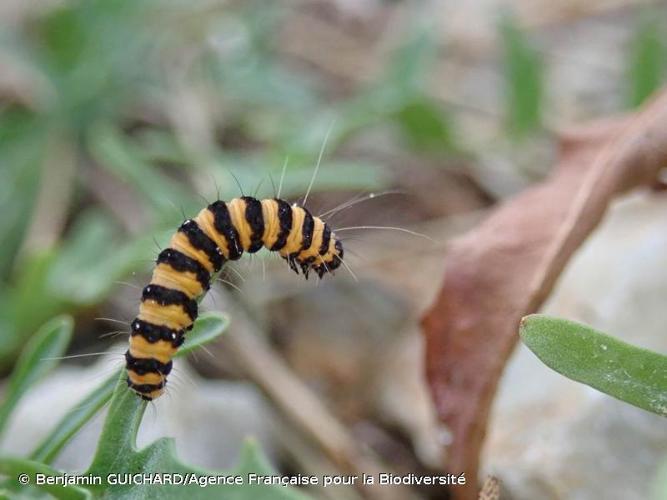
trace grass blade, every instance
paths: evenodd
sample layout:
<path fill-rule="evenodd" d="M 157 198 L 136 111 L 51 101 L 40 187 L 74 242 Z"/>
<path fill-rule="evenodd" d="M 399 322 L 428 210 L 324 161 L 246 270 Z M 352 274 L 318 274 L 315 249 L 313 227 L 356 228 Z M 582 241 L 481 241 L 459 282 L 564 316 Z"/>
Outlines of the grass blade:
<path fill-rule="evenodd" d="M 59 361 L 57 358 L 63 355 L 71 339 L 73 327 L 73 320 L 68 316 L 59 316 L 44 324 L 29 342 L 19 358 L 10 379 L 4 401 L 0 407 L 0 435 L 4 430 L 9 417 L 17 404 L 30 387 L 58 365 Z"/>
<path fill-rule="evenodd" d="M 635 30 L 631 44 L 628 72 L 630 90 L 629 103 L 632 107 L 636 107 L 643 103 L 661 84 L 664 74 L 667 51 L 664 40 L 664 33 L 660 17 L 644 13 L 641 18 Z"/>
<path fill-rule="evenodd" d="M 509 126 L 512 133 L 521 138 L 541 125 L 541 111 L 543 92 L 543 64 L 537 51 L 533 48 L 525 34 L 511 16 L 505 16 L 500 23 L 500 35 L 503 48 L 503 65 L 506 81 L 506 101 Z"/>

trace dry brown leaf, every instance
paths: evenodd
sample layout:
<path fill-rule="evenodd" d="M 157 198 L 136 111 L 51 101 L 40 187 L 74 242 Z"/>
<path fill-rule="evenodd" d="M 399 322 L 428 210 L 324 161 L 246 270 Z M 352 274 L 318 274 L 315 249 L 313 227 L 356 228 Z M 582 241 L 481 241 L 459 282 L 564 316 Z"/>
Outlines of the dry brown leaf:
<path fill-rule="evenodd" d="M 601 220 L 611 200 L 620 193 L 641 185 L 653 185 L 661 167 L 667 164 L 667 92 L 663 92 L 638 112 L 626 118 L 598 122 L 570 132 L 562 136 L 561 157 L 549 178 L 503 204 L 475 229 L 453 242 L 447 251 L 444 283 L 434 303 L 422 320 L 427 344 L 426 362 L 427 376 L 439 416 L 452 432 L 452 442 L 448 448 L 446 468 L 453 473 L 466 472 L 467 487 L 452 489 L 456 498 L 475 498 L 479 455 L 485 434 L 489 410 L 501 372 L 518 339 L 517 331 L 521 317 L 537 310 L 551 291 L 555 282 L 571 256 Z"/>

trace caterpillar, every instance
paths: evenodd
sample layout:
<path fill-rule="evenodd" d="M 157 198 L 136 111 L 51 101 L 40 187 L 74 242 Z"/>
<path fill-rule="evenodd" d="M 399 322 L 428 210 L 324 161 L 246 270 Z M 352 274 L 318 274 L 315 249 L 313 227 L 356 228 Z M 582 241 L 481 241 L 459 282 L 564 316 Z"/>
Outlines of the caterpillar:
<path fill-rule="evenodd" d="M 164 392 L 168 376 L 172 368 L 172 358 L 185 339 L 186 332 L 191 330 L 198 313 L 198 300 L 209 290 L 212 277 L 229 260 L 238 260 L 244 252 L 253 253 L 265 247 L 271 251 L 277 251 L 288 263 L 290 268 L 299 275 L 299 268 L 307 279 L 311 269 L 320 278 L 341 266 L 344 253 L 342 244 L 326 223 L 302 206 L 292 205 L 282 199 L 274 198 L 259 200 L 248 195 L 226 202 L 218 200 L 201 210 L 194 219 L 185 220 L 171 239 L 168 247 L 159 253 L 150 283 L 143 289 L 138 316 L 131 322 L 129 348 L 125 353 L 128 387 L 144 399 L 149 401 L 157 398 Z"/>

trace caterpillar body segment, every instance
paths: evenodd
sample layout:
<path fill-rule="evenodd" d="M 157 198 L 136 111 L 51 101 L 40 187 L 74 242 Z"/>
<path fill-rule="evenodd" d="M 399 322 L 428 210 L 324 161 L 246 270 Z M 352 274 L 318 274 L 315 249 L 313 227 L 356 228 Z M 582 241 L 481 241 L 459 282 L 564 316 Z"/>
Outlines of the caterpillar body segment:
<path fill-rule="evenodd" d="M 139 313 L 131 324 L 130 345 L 125 355 L 128 386 L 145 400 L 153 400 L 163 393 L 172 365 L 172 358 L 184 341 L 186 332 L 192 328 L 198 312 L 198 299 L 208 291 L 212 276 L 220 270 L 227 260 L 238 260 L 244 252 L 253 253 L 264 247 L 280 254 L 298 275 L 300 269 L 306 278 L 311 270 L 320 278 L 339 267 L 343 258 L 343 246 L 327 224 L 304 208 L 277 198 L 260 200 L 246 196 L 228 202 L 217 201 L 202 209 L 196 217 L 185 221 L 171 239 L 168 247 L 158 255 L 150 283 L 143 289 Z"/>

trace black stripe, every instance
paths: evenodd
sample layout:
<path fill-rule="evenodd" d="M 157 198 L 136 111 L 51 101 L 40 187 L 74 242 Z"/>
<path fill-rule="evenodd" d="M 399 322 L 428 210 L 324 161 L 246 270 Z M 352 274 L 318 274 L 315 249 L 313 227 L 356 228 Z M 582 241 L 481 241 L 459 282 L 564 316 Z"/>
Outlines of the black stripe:
<path fill-rule="evenodd" d="M 162 325 L 157 325 L 135 318 L 131 325 L 131 335 L 141 335 L 148 343 L 154 343 L 160 340 L 171 342 L 173 347 L 177 348 L 184 343 L 184 330 L 174 330 Z"/>
<path fill-rule="evenodd" d="M 191 258 L 175 249 L 167 248 L 160 253 L 156 261 L 157 264 L 167 264 L 173 269 L 178 272 L 190 272 L 195 274 L 197 280 L 201 285 L 203 290 L 206 291 L 210 288 L 210 275 L 206 269 L 196 260 Z"/>
<path fill-rule="evenodd" d="M 277 202 L 278 206 L 277 214 L 280 226 L 280 230 L 277 237 L 276 241 L 269 250 L 273 251 L 278 251 L 284 247 L 291 231 L 293 215 L 292 214 L 292 207 L 285 201 L 277 198 L 273 199 Z"/>
<path fill-rule="evenodd" d="M 313 217 L 307 209 L 303 207 L 300 207 L 304 210 L 305 214 L 302 227 L 302 240 L 300 249 L 298 253 L 305 250 L 309 249 L 312 243 L 313 234 L 314 230 L 314 221 Z"/>
<path fill-rule="evenodd" d="M 321 263 L 315 266 L 312 266 L 313 271 L 321 278 L 327 273 L 335 270 L 341 266 L 344 252 L 341 240 L 336 240 L 334 245 L 335 253 L 331 253 L 330 260 L 326 261 L 321 261 Z"/>
<path fill-rule="evenodd" d="M 336 240 L 335 244 L 334 246 L 337 253 L 337 255 L 341 261 L 343 261 L 342 260 L 344 256 L 344 252 L 342 243 L 340 240 Z"/>
<path fill-rule="evenodd" d="M 250 237 L 250 247 L 246 250 L 250 253 L 254 253 L 261 249 L 263 245 L 262 239 L 264 231 L 264 223 L 262 205 L 260 201 L 252 197 L 246 196 L 241 198 L 246 202 L 245 211 L 245 218 L 252 231 Z"/>
<path fill-rule="evenodd" d="M 226 239 L 229 253 L 228 260 L 236 260 L 240 258 L 243 252 L 240 242 L 238 232 L 232 223 L 228 208 L 225 202 L 218 200 L 207 207 L 214 217 L 214 229 Z"/>
<path fill-rule="evenodd" d="M 188 219 L 180 226 L 178 231 L 184 233 L 187 237 L 191 245 L 196 249 L 204 252 L 213 266 L 215 271 L 219 271 L 224 263 L 224 258 L 215 244 L 198 225 L 193 219 Z"/>
<path fill-rule="evenodd" d="M 322 237 L 322 242 L 318 252 L 320 256 L 326 255 L 328 251 L 330 243 L 331 235 L 331 230 L 329 226 L 325 222 Z"/>
<path fill-rule="evenodd" d="M 180 305 L 193 322 L 197 319 L 198 306 L 196 300 L 190 298 L 184 293 L 178 290 L 171 289 L 155 284 L 149 284 L 142 290 L 142 302 L 148 300 L 152 300 L 156 302 L 161 306 Z"/>
<path fill-rule="evenodd" d="M 154 358 L 137 358 L 132 356 L 129 350 L 125 352 L 126 368 L 133 371 L 138 375 L 142 376 L 148 373 L 157 373 L 166 376 L 170 373 L 173 365 L 172 360 L 167 363 L 163 363 Z"/>
<path fill-rule="evenodd" d="M 327 262 L 327 267 L 330 272 L 335 270 L 340 267 L 342 261 L 334 256 L 331 261 Z"/>
<path fill-rule="evenodd" d="M 330 271 L 337 269 L 341 265 L 344 253 L 341 241 L 337 240 L 335 243 L 335 247 L 336 253 L 332 255 L 332 260 L 326 263 Z"/>
<path fill-rule="evenodd" d="M 164 388 L 166 381 L 164 381 L 158 384 L 133 384 L 128 376 L 127 381 L 128 386 L 133 390 L 141 394 L 149 394 L 154 391 Z"/>

